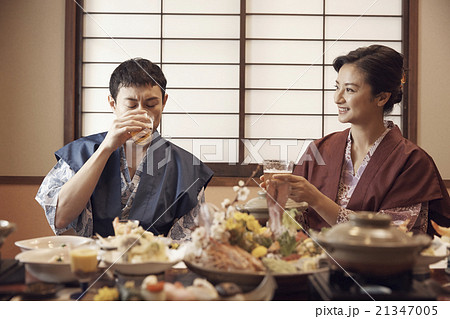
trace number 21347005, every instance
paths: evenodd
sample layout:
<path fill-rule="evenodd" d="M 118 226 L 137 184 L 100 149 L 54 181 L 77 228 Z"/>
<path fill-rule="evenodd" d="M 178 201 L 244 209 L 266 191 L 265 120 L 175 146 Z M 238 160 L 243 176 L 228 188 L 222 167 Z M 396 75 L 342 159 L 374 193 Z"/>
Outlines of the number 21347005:
<path fill-rule="evenodd" d="M 389 316 L 402 315 L 419 315 L 417 316 L 424 315 L 429 315 L 433 316 L 438 315 L 437 306 L 403 306 L 399 307 L 395 306 L 376 306 L 377 310 L 376 315 L 384 316 L 389 315 Z"/>

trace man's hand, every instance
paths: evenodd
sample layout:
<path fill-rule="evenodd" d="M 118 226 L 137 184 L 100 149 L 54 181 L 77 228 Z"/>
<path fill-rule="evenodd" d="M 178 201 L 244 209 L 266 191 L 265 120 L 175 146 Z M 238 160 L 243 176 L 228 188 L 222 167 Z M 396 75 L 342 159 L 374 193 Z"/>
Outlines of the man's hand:
<path fill-rule="evenodd" d="M 126 112 L 121 116 L 115 118 L 101 146 L 106 150 L 112 153 L 119 147 L 125 143 L 131 136 L 131 132 L 138 132 L 146 128 L 152 129 L 151 121 L 146 112 L 142 110 L 131 110 Z"/>

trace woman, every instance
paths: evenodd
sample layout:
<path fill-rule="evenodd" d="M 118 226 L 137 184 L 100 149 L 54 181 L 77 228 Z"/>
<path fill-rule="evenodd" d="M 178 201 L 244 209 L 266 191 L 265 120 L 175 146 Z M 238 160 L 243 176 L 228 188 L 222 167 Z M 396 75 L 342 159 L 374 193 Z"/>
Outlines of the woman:
<path fill-rule="evenodd" d="M 294 175 L 275 175 L 273 179 L 283 179 L 288 181 L 290 185 L 289 197 L 297 201 L 305 201 L 310 204 L 305 216 L 306 227 L 317 229 L 348 221 L 350 215 L 358 211 L 372 211 L 391 215 L 394 224 L 401 225 L 411 231 L 433 234 L 433 229 L 429 224 L 430 218 L 443 226 L 450 227 L 450 199 L 439 173 L 431 157 L 416 145 L 401 136 L 400 129 L 391 122 L 384 121 L 383 116 L 392 111 L 394 105 L 402 100 L 402 83 L 404 79 L 402 55 L 392 49 L 378 44 L 367 47 L 362 47 L 334 60 L 333 66 L 338 73 L 334 98 L 338 108 L 338 118 L 341 123 L 351 123 L 351 128 L 341 132 L 333 133 L 314 142 L 315 147 L 310 147 L 294 170 Z M 315 161 L 314 153 L 318 150 L 325 163 Z"/>

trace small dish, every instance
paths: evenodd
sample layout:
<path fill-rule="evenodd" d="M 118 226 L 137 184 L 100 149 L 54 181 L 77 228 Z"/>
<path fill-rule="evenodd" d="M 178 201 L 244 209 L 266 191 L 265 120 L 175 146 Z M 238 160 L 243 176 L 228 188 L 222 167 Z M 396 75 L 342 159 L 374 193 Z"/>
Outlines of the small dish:
<path fill-rule="evenodd" d="M 258 272 L 242 271 L 237 270 L 231 271 L 226 271 L 204 266 L 192 261 L 184 260 L 187 267 L 193 272 L 204 277 L 213 284 L 217 284 L 223 282 L 231 282 L 237 284 L 245 293 L 251 291 L 257 287 L 268 273 L 263 271 Z M 308 271 L 300 271 L 292 273 L 271 273 L 276 282 L 278 292 L 286 293 L 300 290 L 307 286 L 307 276 L 320 272 L 328 271 L 328 266 L 322 266 L 317 269 Z"/>
<path fill-rule="evenodd" d="M 76 281 L 75 275 L 71 272 L 69 254 L 69 248 L 51 248 L 30 250 L 19 253 L 15 258 L 25 265 L 25 270 L 41 281 L 51 283 L 67 283 Z"/>
<path fill-rule="evenodd" d="M 161 262 L 163 261 L 153 261 L 134 263 L 125 262 L 121 260 L 122 252 L 114 250 L 109 250 L 104 253 L 102 257 L 102 261 L 108 269 L 110 268 L 122 274 L 127 275 L 144 275 L 157 274 L 169 270 L 173 266 L 181 261 L 183 257 L 178 254 L 174 253 L 174 254 L 169 253 L 169 261 Z"/>
<path fill-rule="evenodd" d="M 26 240 L 16 241 L 15 244 L 17 246 L 23 251 L 38 249 L 55 248 L 61 248 L 68 247 L 72 248 L 83 245 L 92 243 L 93 239 L 88 238 L 79 236 L 66 236 L 52 236 L 35 238 Z"/>

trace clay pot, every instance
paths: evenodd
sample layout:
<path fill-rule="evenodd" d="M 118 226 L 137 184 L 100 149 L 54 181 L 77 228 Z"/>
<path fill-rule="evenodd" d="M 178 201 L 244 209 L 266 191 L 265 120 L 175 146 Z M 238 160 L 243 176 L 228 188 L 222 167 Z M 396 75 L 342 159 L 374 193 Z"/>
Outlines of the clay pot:
<path fill-rule="evenodd" d="M 405 233 L 391 225 L 391 217 L 388 215 L 378 214 L 367 212 L 356 212 L 356 214 L 350 216 L 350 222 L 336 225 L 326 232 L 317 235 L 317 240 L 327 252 L 331 260 L 346 271 L 359 273 L 364 275 L 375 276 L 382 276 L 396 274 L 411 270 L 420 252 L 431 244 L 431 238 L 426 235 L 409 236 Z"/>

